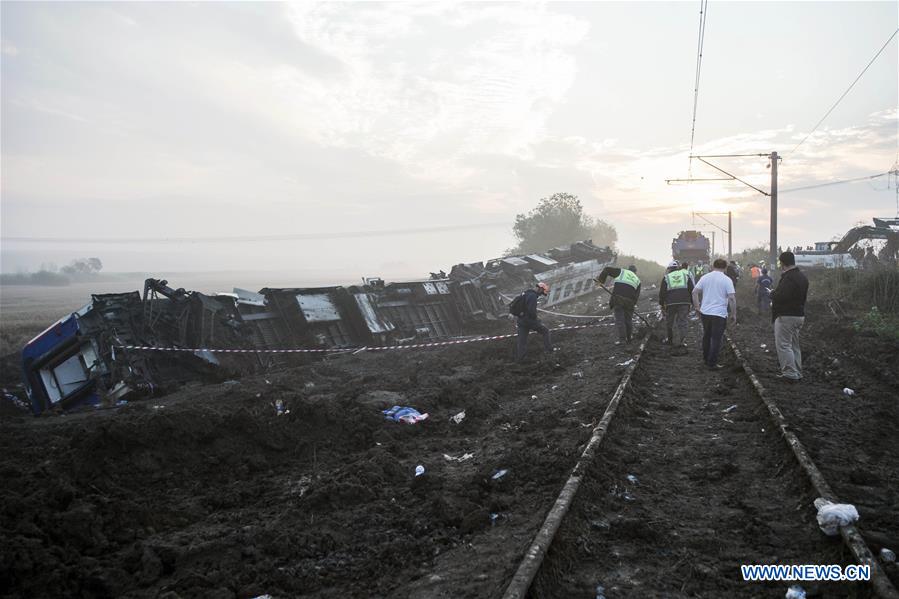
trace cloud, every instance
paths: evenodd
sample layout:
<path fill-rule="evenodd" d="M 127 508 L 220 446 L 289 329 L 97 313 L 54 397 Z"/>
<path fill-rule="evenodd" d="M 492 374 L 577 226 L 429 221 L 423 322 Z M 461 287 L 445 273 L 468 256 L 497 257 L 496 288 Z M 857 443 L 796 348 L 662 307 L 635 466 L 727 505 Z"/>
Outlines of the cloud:
<path fill-rule="evenodd" d="M 486 5 L 450 3 L 308 4 L 291 4 L 287 15 L 302 42 L 339 61 L 345 69 L 342 76 L 323 81 L 292 67 L 282 66 L 274 76 L 298 116 L 294 123 L 322 145 L 351 146 L 404 163 L 414 175 L 451 183 L 476 171 L 462 166 L 465 157 L 474 153 L 517 155 L 541 137 L 546 120 L 566 95 L 578 71 L 573 50 L 587 35 L 588 23 L 544 5 Z"/>

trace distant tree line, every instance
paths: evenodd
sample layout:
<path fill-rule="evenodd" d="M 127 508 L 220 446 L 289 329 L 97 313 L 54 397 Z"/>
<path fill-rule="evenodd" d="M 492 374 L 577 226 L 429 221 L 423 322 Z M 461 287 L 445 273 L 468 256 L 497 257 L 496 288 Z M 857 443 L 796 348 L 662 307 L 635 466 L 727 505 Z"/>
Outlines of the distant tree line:
<path fill-rule="evenodd" d="M 97 280 L 103 267 L 102 261 L 96 257 L 73 259 L 69 264 L 58 269 L 55 264 L 44 264 L 35 272 L 24 272 L 0 274 L 0 285 L 66 286 L 73 282 Z"/>

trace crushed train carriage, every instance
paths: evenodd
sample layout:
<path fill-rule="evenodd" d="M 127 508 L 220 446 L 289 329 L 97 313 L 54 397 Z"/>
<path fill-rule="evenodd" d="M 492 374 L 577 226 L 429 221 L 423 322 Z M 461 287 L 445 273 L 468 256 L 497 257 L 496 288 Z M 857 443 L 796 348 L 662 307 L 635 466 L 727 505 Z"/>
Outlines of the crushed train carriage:
<path fill-rule="evenodd" d="M 429 279 L 387 283 L 379 278 L 365 278 L 361 285 L 306 288 L 265 288 L 257 292 L 236 288 L 232 292 L 212 295 L 170 287 L 167 281 L 147 278 L 143 292 L 92 295 L 89 304 L 59 320 L 29 342 L 22 350 L 23 377 L 33 413 L 87 406 L 113 405 L 120 400 L 161 393 L 192 380 L 223 380 L 236 374 L 259 372 L 288 363 L 292 354 L 259 350 L 331 349 L 400 344 L 458 336 L 475 331 L 479 323 L 494 321 L 507 315 L 506 298 L 537 282 L 548 282 L 553 290 L 546 302 L 547 307 L 564 303 L 594 290 L 594 277 L 617 257 L 611 248 L 594 246 L 590 240 L 553 248 L 545 253 L 503 257 L 491 261 L 455 265 L 449 273 L 432 273 Z"/>

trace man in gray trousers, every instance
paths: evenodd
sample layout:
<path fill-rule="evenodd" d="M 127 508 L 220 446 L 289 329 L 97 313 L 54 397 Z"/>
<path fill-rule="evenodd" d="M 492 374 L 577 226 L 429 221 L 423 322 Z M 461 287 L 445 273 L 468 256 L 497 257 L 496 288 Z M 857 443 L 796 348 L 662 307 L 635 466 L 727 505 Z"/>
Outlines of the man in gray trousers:
<path fill-rule="evenodd" d="M 779 257 L 782 274 L 777 286 L 770 294 L 772 305 L 772 318 L 774 325 L 775 344 L 781 371 L 780 377 L 789 382 L 799 382 L 802 377 L 802 363 L 799 337 L 805 318 L 804 307 L 806 302 L 809 284 L 808 280 L 795 264 L 795 256 L 791 251 L 785 251 Z"/>

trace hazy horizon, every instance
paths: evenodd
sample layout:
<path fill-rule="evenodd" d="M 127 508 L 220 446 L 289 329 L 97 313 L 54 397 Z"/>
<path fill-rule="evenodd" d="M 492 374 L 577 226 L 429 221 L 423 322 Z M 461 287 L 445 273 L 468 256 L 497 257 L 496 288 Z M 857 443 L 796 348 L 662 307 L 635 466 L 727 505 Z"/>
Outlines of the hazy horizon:
<path fill-rule="evenodd" d="M 108 271 L 172 272 L 255 271 L 397 278 L 421 277 L 454 264 L 495 258 L 514 245 L 513 218 L 556 191 L 578 194 L 588 213 L 617 226 L 619 251 L 664 263 L 676 232 L 693 228 L 691 211 L 734 211 L 734 250 L 763 244 L 768 239 L 768 198 L 733 181 L 666 186 L 666 178 L 717 177 L 716 171 L 688 159 L 700 3 L 673 2 L 508 4 L 492 3 L 1 3 L 2 15 L 2 255 L 0 271 L 13 272 L 89 256 L 100 257 Z M 705 38 L 694 153 L 781 153 L 779 239 L 783 246 L 833 239 L 858 222 L 896 214 L 896 191 L 887 178 L 786 193 L 791 188 L 883 173 L 897 161 L 898 40 L 894 40 L 811 137 L 791 153 L 895 30 L 899 12 L 896 2 L 710 2 Z M 764 190 L 769 185 L 765 158 L 719 160 L 718 164 Z M 281 241 L 221 241 L 227 238 L 332 234 L 340 238 Z M 345 233 L 395 231 L 368 237 Z"/>

